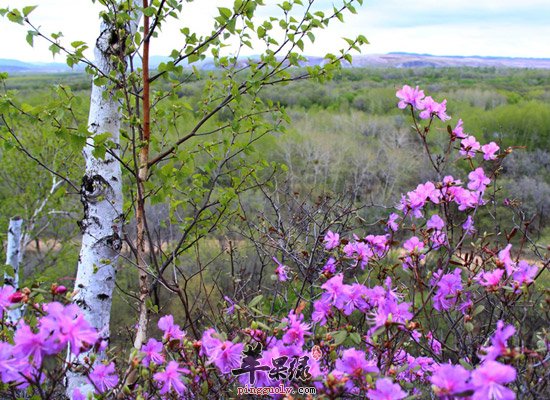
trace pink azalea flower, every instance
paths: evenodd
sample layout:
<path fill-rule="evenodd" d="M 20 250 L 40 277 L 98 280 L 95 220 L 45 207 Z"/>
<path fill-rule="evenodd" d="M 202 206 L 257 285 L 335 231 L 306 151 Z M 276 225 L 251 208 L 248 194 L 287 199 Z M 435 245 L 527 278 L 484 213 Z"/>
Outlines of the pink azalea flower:
<path fill-rule="evenodd" d="M 169 393 L 174 392 L 181 396 L 186 388 L 184 384 L 181 379 L 183 373 L 189 373 L 188 369 L 180 368 L 179 364 L 175 361 L 170 361 L 166 367 L 164 371 L 155 373 L 153 377 L 155 381 L 162 385 L 159 394 L 165 394 Z"/>
<path fill-rule="evenodd" d="M 0 381 L 6 383 L 10 382 L 17 381 L 21 379 L 20 372 L 22 368 L 21 361 L 15 358 L 14 357 L 14 350 L 13 346 L 7 343 L 0 341 Z"/>
<path fill-rule="evenodd" d="M 516 272 L 514 272 L 512 278 L 516 281 L 518 285 L 522 285 L 525 283 L 529 283 L 533 282 L 533 281 L 536 276 L 538 272 L 538 267 L 535 265 L 529 265 L 526 261 L 522 260 L 518 262 L 518 268 Z"/>
<path fill-rule="evenodd" d="M 472 235 L 476 230 L 474 226 L 474 221 L 471 215 L 468 215 L 468 216 L 466 220 L 463 224 L 462 227 L 467 235 Z"/>
<path fill-rule="evenodd" d="M 313 321 L 318 323 L 321 325 L 325 325 L 327 321 L 327 317 L 330 315 L 332 307 L 330 303 L 322 300 L 318 300 L 313 303 L 314 310 L 311 317 Z"/>
<path fill-rule="evenodd" d="M 380 372 L 374 362 L 366 360 L 366 357 L 364 352 L 360 350 L 356 350 L 355 348 L 349 348 L 344 351 L 341 358 L 337 359 L 335 365 L 336 369 L 357 379 L 363 379 L 366 374 Z"/>
<path fill-rule="evenodd" d="M 461 149 L 459 153 L 467 158 L 471 158 L 475 157 L 476 151 L 480 149 L 480 144 L 476 139 L 474 136 L 471 135 L 466 137 L 466 138 L 461 140 Z"/>
<path fill-rule="evenodd" d="M 99 393 L 103 393 L 113 388 L 118 384 L 119 380 L 118 376 L 116 372 L 114 363 L 112 362 L 107 365 L 102 364 L 96 365 L 91 373 L 89 374 L 88 379 L 95 387 L 99 392 Z"/>
<path fill-rule="evenodd" d="M 323 268 L 322 271 L 323 274 L 331 275 L 335 273 L 336 269 L 336 260 L 332 257 L 331 256 Z"/>
<path fill-rule="evenodd" d="M 397 299 L 390 294 L 392 293 L 387 293 L 385 298 L 378 300 L 378 307 L 372 314 L 370 321 L 374 326 L 369 330 L 369 334 L 371 334 L 379 328 L 390 322 L 400 324 L 405 324 L 412 318 L 413 314 L 409 311 L 411 304 L 407 302 L 399 303 Z"/>
<path fill-rule="evenodd" d="M 481 192 L 485 191 L 487 185 L 491 182 L 489 178 L 484 174 L 484 171 L 480 166 L 473 171 L 469 173 L 468 177 L 470 181 L 467 186 L 471 190 L 479 191 Z"/>
<path fill-rule="evenodd" d="M 504 355 L 507 351 L 508 345 L 507 343 L 508 339 L 514 335 L 516 331 L 513 325 L 509 325 L 505 327 L 503 321 L 497 321 L 497 328 L 495 332 L 491 338 L 491 346 L 482 348 L 482 349 L 486 354 L 481 357 L 484 361 L 495 361 L 499 356 Z"/>
<path fill-rule="evenodd" d="M 142 364 L 147 367 L 152 363 L 157 364 L 155 365 L 160 365 L 164 363 L 165 359 L 164 355 L 162 354 L 163 350 L 163 344 L 160 342 L 152 338 L 150 338 L 146 344 L 142 346 L 141 351 L 144 355 L 142 360 Z"/>
<path fill-rule="evenodd" d="M 426 198 L 421 196 L 415 191 L 407 192 L 407 196 L 402 196 L 400 203 L 396 208 L 407 214 L 410 210 L 415 218 L 420 218 L 423 216 L 422 209 L 426 202 Z"/>
<path fill-rule="evenodd" d="M 445 226 L 445 222 L 443 220 L 439 215 L 435 214 L 427 221 L 427 225 L 426 225 L 428 229 L 432 229 L 441 230 Z"/>
<path fill-rule="evenodd" d="M 200 354 L 203 355 L 210 356 L 215 350 L 218 346 L 221 346 L 222 341 L 217 337 L 217 333 L 212 327 L 204 331 L 201 340 L 201 349 Z"/>
<path fill-rule="evenodd" d="M 64 306 L 58 302 L 48 303 L 46 309 L 47 315 L 40 319 L 41 327 L 41 331 L 44 336 L 49 338 L 45 345 L 45 352 L 49 354 L 54 354 L 60 351 L 69 343 L 71 352 L 78 356 L 82 351 L 87 350 L 95 344 L 99 337 L 97 330 L 90 326 L 81 313 L 81 310 L 74 304 Z"/>
<path fill-rule="evenodd" d="M 3 312 L 7 310 L 8 308 L 9 307 L 13 305 L 11 298 L 14 293 L 15 293 L 15 289 L 11 286 L 9 285 L 5 285 L 1 287 L 0 288 L 0 318 L 4 317 L 3 316 Z"/>
<path fill-rule="evenodd" d="M 485 361 L 482 365 L 472 372 L 472 379 L 471 383 L 474 390 L 472 400 L 512 400 L 516 398 L 515 393 L 510 389 L 503 385 L 512 382 L 516 379 L 516 371 L 513 367 L 499 363 L 495 361 Z"/>
<path fill-rule="evenodd" d="M 426 335 L 426 339 L 427 338 L 431 348 L 434 353 L 438 355 L 441 355 L 442 350 L 442 346 L 440 342 L 436 339 L 434 338 L 433 334 L 430 330 Z"/>
<path fill-rule="evenodd" d="M 407 393 L 403 391 L 399 385 L 394 383 L 388 378 L 384 378 L 382 379 L 378 379 L 376 383 L 376 389 L 372 389 L 368 390 L 367 394 L 367 398 L 371 400 L 400 400 L 406 397 Z"/>
<path fill-rule="evenodd" d="M 396 95 L 400 100 L 397 106 L 401 109 L 405 109 L 409 105 L 416 109 L 421 110 L 423 109 L 423 104 L 422 100 L 424 97 L 424 93 L 417 85 L 415 89 L 405 84 L 402 89 L 401 89 L 396 92 Z"/>
<path fill-rule="evenodd" d="M 296 315 L 292 309 L 287 318 L 283 318 L 282 322 L 287 324 L 286 331 L 282 339 L 284 344 L 291 345 L 303 346 L 304 342 L 304 336 L 311 334 L 310 330 L 310 325 L 303 323 L 304 316 L 302 314 Z"/>
<path fill-rule="evenodd" d="M 368 235 L 365 240 L 371 251 L 369 254 L 378 256 L 379 257 L 383 257 L 388 250 L 389 246 L 388 239 L 389 241 L 389 235 Z"/>
<path fill-rule="evenodd" d="M 14 352 L 23 358 L 29 359 L 32 358 L 32 362 L 34 366 L 39 367 L 41 366 L 43 356 L 45 354 L 45 345 L 46 337 L 44 336 L 44 332 L 34 333 L 29 326 L 24 323 L 21 323 L 15 333 L 14 339 L 15 347 Z"/>
<path fill-rule="evenodd" d="M 277 277 L 278 281 L 283 282 L 288 280 L 287 267 L 288 269 L 288 267 L 279 262 L 277 258 L 276 257 L 272 257 L 273 261 L 277 264 L 277 268 L 275 270 L 275 274 Z"/>
<path fill-rule="evenodd" d="M 286 266 L 281 264 L 276 268 L 275 273 L 277 277 L 278 281 L 283 282 L 287 281 L 289 278 L 287 272 L 287 268 Z"/>
<path fill-rule="evenodd" d="M 244 345 L 241 343 L 234 343 L 230 341 L 223 341 L 218 346 L 214 347 L 210 353 L 209 362 L 213 363 L 219 368 L 222 373 L 227 374 L 231 373 L 231 369 L 235 369 L 239 367 L 242 353 Z"/>
<path fill-rule="evenodd" d="M 498 258 L 504 265 L 508 276 L 512 275 L 512 274 L 516 268 L 516 263 L 512 260 L 511 256 L 510 251 L 512 247 L 512 244 L 508 244 L 505 248 L 498 253 Z"/>
<path fill-rule="evenodd" d="M 463 302 L 459 304 L 458 309 L 463 315 L 465 315 L 469 313 L 473 306 L 473 303 L 471 299 L 471 294 L 467 291 L 465 296 L 466 298 Z"/>
<path fill-rule="evenodd" d="M 363 270 L 367 264 L 368 264 L 369 260 L 374 254 L 372 250 L 366 243 L 360 242 L 350 242 L 345 246 L 343 250 L 347 257 L 355 259 L 357 261 L 356 266 L 358 263 Z"/>
<path fill-rule="evenodd" d="M 321 288 L 325 290 L 325 292 L 322 296 L 322 300 L 335 306 L 339 308 L 338 304 L 341 304 L 344 293 L 343 274 L 337 274 L 322 285 Z"/>
<path fill-rule="evenodd" d="M 181 330 L 179 325 L 174 324 L 174 320 L 172 315 L 167 315 L 161 318 L 160 318 L 157 325 L 160 330 L 164 332 L 163 339 L 167 341 L 174 340 L 182 340 L 185 335 L 185 332 Z"/>
<path fill-rule="evenodd" d="M 431 96 L 427 96 L 423 101 L 424 110 L 419 114 L 420 118 L 424 119 L 428 119 L 432 117 L 432 115 L 437 116 L 440 120 L 445 121 L 449 120 L 451 117 L 446 114 L 446 106 L 447 100 L 443 100 L 443 103 L 438 103 L 433 100 Z"/>
<path fill-rule="evenodd" d="M 409 239 L 403 244 L 404 249 L 408 251 L 410 253 L 418 252 L 424 249 L 424 247 L 425 247 L 423 242 L 419 240 L 419 238 L 415 236 L 414 236 Z"/>
<path fill-rule="evenodd" d="M 497 269 L 491 272 L 480 272 L 474 279 L 481 285 L 487 287 L 494 287 L 498 286 L 501 282 L 503 274 L 504 274 L 504 270 L 500 269 Z"/>
<path fill-rule="evenodd" d="M 484 144 L 486 145 L 481 146 L 481 151 L 483 152 L 485 161 L 486 160 L 494 160 L 497 158 L 495 153 L 499 151 L 500 147 L 494 142 L 490 142 L 489 144 Z"/>
<path fill-rule="evenodd" d="M 333 233 L 333 232 L 329 230 L 325 236 L 324 238 L 325 246 L 326 250 L 330 250 L 339 246 L 340 242 L 340 237 L 338 233 Z"/>
<path fill-rule="evenodd" d="M 444 364 L 439 366 L 430 379 L 431 382 L 434 387 L 434 392 L 439 396 L 445 397 L 455 395 L 466 391 L 470 389 L 470 385 L 467 383 L 470 378 L 470 372 L 463 367 L 459 365 L 454 366 L 450 364 Z"/>
<path fill-rule="evenodd" d="M 396 221 L 399 217 L 399 215 L 395 213 L 391 213 L 388 219 L 387 223 L 387 227 L 393 231 L 397 231 L 399 227 L 398 223 Z"/>
<path fill-rule="evenodd" d="M 460 139 L 464 139 L 468 136 L 464 133 L 463 128 L 463 123 L 462 119 L 459 119 L 456 126 L 455 127 L 452 131 L 453 135 L 457 138 Z"/>
<path fill-rule="evenodd" d="M 358 309 L 364 311 L 367 309 L 368 305 L 365 299 L 367 295 L 367 288 L 363 285 L 357 283 L 350 285 L 346 285 L 344 289 L 345 294 L 342 309 L 345 315 L 351 315 L 354 310 Z"/>
<path fill-rule="evenodd" d="M 422 336 L 422 335 L 419 331 L 415 330 L 412 330 L 410 333 L 412 339 L 417 343 L 419 343 Z"/>
<path fill-rule="evenodd" d="M 440 270 L 435 274 L 431 284 L 437 283 L 438 289 L 433 298 L 433 304 L 435 309 L 439 311 L 445 310 L 449 310 L 456 304 L 458 292 L 462 291 L 463 287 L 461 277 L 461 270 L 457 267 L 452 274 L 447 274 L 440 276 L 443 270 Z"/>
<path fill-rule="evenodd" d="M 453 201 L 457 204 L 460 211 L 463 211 L 469 208 L 474 208 L 478 205 L 484 204 L 482 198 L 480 198 L 479 194 L 477 195 L 473 192 L 458 186 L 453 186 L 448 189 L 449 199 Z"/>
<path fill-rule="evenodd" d="M 440 190 L 437 190 L 433 182 L 429 181 L 423 184 L 419 184 L 415 190 L 419 197 L 425 201 L 429 199 L 431 201 L 435 204 L 439 203 L 441 196 Z"/>
<path fill-rule="evenodd" d="M 432 246 L 434 249 L 438 249 L 438 248 L 447 244 L 447 237 L 445 232 L 439 230 L 435 230 L 432 234 L 430 238 L 432 242 Z"/>

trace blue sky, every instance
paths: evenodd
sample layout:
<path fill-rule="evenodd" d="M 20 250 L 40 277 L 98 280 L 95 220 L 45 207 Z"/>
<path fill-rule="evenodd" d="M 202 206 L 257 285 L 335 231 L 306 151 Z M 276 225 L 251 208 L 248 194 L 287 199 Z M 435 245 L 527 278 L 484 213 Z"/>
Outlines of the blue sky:
<path fill-rule="evenodd" d="M 345 44 L 340 38 L 363 34 L 371 43 L 363 52 L 376 54 L 401 51 L 442 55 L 470 55 L 550 58 L 550 0 L 364 0 L 364 5 L 358 8 L 358 15 L 347 16 L 344 24 L 333 23 L 327 30 L 318 34 L 316 43 L 306 48 L 306 54 L 321 55 L 329 51 L 333 52 Z M 63 31 L 67 43 L 76 40 L 83 40 L 93 44 L 98 31 L 97 5 L 92 5 L 90 0 L 0 0 L 0 7 L 11 6 L 38 5 L 38 9 L 32 14 L 33 21 L 47 32 Z M 178 30 L 185 24 L 204 33 L 217 6 L 230 6 L 231 0 L 198 0 L 193 3 L 184 3 L 184 19 L 166 27 L 160 38 L 153 42 L 153 54 L 158 55 L 168 54 L 179 45 Z M 25 41 L 26 28 L 13 25 L 0 18 L 0 30 L 4 39 L 0 42 L 0 58 L 12 58 L 28 61 L 53 61 L 45 44 L 38 41 L 34 48 L 30 48 Z M 340 0 L 318 0 L 316 4 L 319 9 L 331 10 L 333 3 L 338 4 Z M 265 0 L 267 5 L 260 15 L 264 17 L 277 10 L 272 0 Z M 260 52 L 259 48 L 251 52 Z"/>

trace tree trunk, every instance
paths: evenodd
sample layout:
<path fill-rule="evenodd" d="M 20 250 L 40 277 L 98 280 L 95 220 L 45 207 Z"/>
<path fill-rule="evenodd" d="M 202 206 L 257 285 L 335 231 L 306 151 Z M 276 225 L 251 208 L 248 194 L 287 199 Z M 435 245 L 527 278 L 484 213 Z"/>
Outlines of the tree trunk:
<path fill-rule="evenodd" d="M 6 264 L 11 266 L 13 274 L 7 273 L 4 274 L 4 284 L 12 286 L 15 290 L 19 289 L 19 270 L 21 247 L 21 238 L 23 219 L 17 216 L 10 219 L 7 237 Z M 7 321 L 14 324 L 21 318 L 21 310 L 18 308 L 7 311 Z"/>
<path fill-rule="evenodd" d="M 122 186 L 121 165 L 117 159 L 119 152 L 119 133 L 121 117 L 121 104 L 114 97 L 114 89 L 104 86 L 92 85 L 91 100 L 88 124 L 92 137 L 107 132 L 111 134 L 110 140 L 114 143 L 113 155 L 107 152 L 103 159 L 94 156 L 93 139 L 89 139 L 83 150 L 86 166 L 85 174 L 82 179 L 81 198 L 84 209 L 84 217 L 81 223 L 82 235 L 82 242 L 75 285 L 76 294 L 74 300 L 81 309 L 86 319 L 91 325 L 99 330 L 101 338 L 108 341 L 110 334 L 109 324 L 117 262 L 122 244 L 120 235 L 122 220 Z M 124 47 L 125 36 L 111 23 L 102 22 L 94 53 L 96 65 L 103 75 L 108 76 L 115 70 L 117 62 L 113 62 L 113 56 L 120 61 L 121 51 Z M 94 388 L 88 383 L 84 374 L 74 371 L 67 374 L 67 393 L 70 398 L 77 387 L 85 396 Z M 127 34 L 134 35 L 141 15 L 134 18 Z M 79 365 L 87 354 L 84 353 L 75 360 L 70 360 Z"/>
<path fill-rule="evenodd" d="M 135 349 L 141 349 L 147 337 L 147 328 L 149 317 L 149 313 L 146 301 L 149 294 L 149 283 L 145 250 L 146 238 L 145 190 L 144 185 L 148 178 L 149 147 L 150 139 L 150 102 L 149 79 L 149 51 L 150 45 L 149 22 L 149 18 L 144 15 L 143 36 L 144 34 L 142 65 L 143 91 L 142 99 L 143 121 L 141 140 L 142 146 L 139 153 L 139 165 L 137 183 L 136 218 L 137 232 L 137 239 L 136 248 L 137 262 L 139 277 L 139 315 L 134 343 Z M 148 8 L 148 0 L 143 0 L 143 8 Z M 151 245 L 148 251 L 153 252 L 154 250 Z"/>

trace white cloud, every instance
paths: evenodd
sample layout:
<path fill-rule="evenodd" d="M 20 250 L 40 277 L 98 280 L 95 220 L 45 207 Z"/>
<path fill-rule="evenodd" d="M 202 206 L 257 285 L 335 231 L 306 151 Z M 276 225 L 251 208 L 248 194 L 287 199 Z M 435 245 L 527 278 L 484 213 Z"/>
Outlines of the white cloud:
<path fill-rule="evenodd" d="M 315 45 L 306 47 L 306 54 L 321 55 L 329 51 L 333 52 L 344 45 L 341 36 L 352 37 L 358 34 L 364 34 L 372 44 L 366 48 L 366 53 L 384 53 L 394 51 L 458 55 L 472 55 L 550 57 L 550 47 L 546 43 L 550 33 L 550 28 L 547 20 L 550 15 L 550 1 L 546 0 L 419 0 L 412 1 L 393 0 L 365 0 L 364 6 L 358 9 L 358 15 L 347 15 L 345 24 L 332 23 L 327 30 L 318 33 Z M 67 44 L 74 40 L 84 40 L 93 46 L 99 27 L 97 12 L 101 7 L 86 0 L 30 0 L 23 2 L 12 0 L 0 0 L 0 8 L 11 4 L 20 7 L 27 4 L 39 4 L 38 8 L 32 13 L 32 19 L 47 32 L 63 31 Z M 186 25 L 203 33 L 208 33 L 212 28 L 212 17 L 218 6 L 231 6 L 231 0 L 200 0 L 192 3 L 183 2 L 184 9 L 180 21 L 171 20 L 166 23 L 162 33 L 152 44 L 152 53 L 156 55 L 167 55 L 174 48 L 182 47 L 179 29 Z M 13 58 L 22 60 L 51 61 L 51 56 L 44 41 L 36 39 L 34 48 L 30 48 L 25 41 L 25 35 L 28 28 L 12 24 L 4 18 L 0 18 L 0 30 L 4 39 L 0 43 L 0 58 Z M 264 18 L 277 10 L 274 1 L 267 0 L 268 5 L 259 15 Z M 318 7 L 331 9 L 333 1 L 321 0 Z M 58 56 L 57 61 L 63 62 L 64 58 Z"/>

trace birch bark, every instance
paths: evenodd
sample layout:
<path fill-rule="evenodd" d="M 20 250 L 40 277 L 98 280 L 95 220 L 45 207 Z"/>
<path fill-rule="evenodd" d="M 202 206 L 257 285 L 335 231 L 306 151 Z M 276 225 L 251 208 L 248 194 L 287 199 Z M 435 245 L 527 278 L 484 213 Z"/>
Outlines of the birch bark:
<path fill-rule="evenodd" d="M 19 287 L 19 270 L 21 246 L 21 239 L 23 219 L 17 216 L 10 219 L 7 238 L 6 264 L 12 267 L 13 275 L 6 273 L 4 275 L 4 284 L 12 286 L 16 291 Z M 7 311 L 7 321 L 11 323 L 15 323 L 21 318 L 21 310 L 18 308 Z"/>
<path fill-rule="evenodd" d="M 92 86 L 88 128 L 92 135 L 83 150 L 83 155 L 86 162 L 85 174 L 82 179 L 81 198 L 84 209 L 84 217 L 81 223 L 82 235 L 82 245 L 79 257 L 74 300 L 89 323 L 100 331 L 100 337 L 108 342 L 110 334 L 110 317 L 117 262 L 122 245 L 120 234 L 123 215 L 122 210 L 123 201 L 121 167 L 117 158 L 119 154 L 119 134 L 121 118 L 121 105 L 114 95 L 114 90 L 106 86 Z M 124 55 L 123 51 L 125 38 L 113 23 L 103 21 L 94 52 L 96 65 L 103 75 L 108 76 L 117 69 L 117 64 Z M 85 396 L 94 389 L 79 366 L 87 354 L 83 353 L 77 360 L 71 360 L 77 367 L 67 374 L 67 394 L 70 398 L 77 387 Z M 113 154 L 106 153 L 103 159 L 94 156 L 93 136 L 109 132 L 114 145 Z M 126 35 L 132 35 L 136 32 L 141 14 L 134 17 Z"/>

